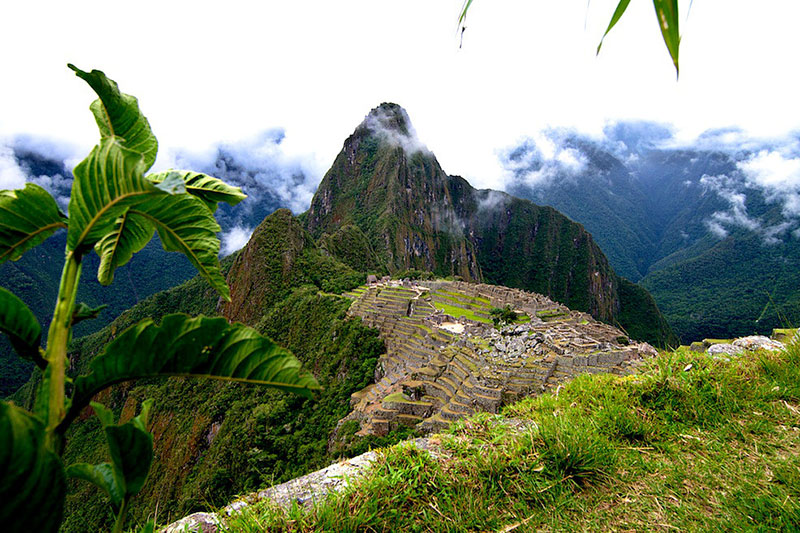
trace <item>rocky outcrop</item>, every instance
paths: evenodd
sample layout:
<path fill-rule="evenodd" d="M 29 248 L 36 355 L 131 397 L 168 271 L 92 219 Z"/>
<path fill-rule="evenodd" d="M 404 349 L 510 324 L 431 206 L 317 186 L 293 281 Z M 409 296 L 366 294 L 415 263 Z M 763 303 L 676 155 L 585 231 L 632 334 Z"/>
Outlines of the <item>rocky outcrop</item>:
<path fill-rule="evenodd" d="M 442 429 L 452 421 L 480 411 L 497 413 L 501 406 L 551 389 L 579 374 L 604 372 L 627 374 L 644 358 L 656 353 L 648 344 L 633 342 L 619 330 L 595 320 L 588 314 L 570 310 L 542 295 L 500 286 L 442 281 L 417 283 L 392 281 L 365 286 L 347 294 L 354 300 L 348 313 L 362 318 L 365 324 L 378 329 L 388 350 L 379 362 L 374 384 L 351 396 L 353 411 L 343 422 L 356 419 L 361 425 L 360 433 L 383 435 L 401 426 L 413 426 L 426 432 Z M 491 309 L 509 306 L 519 314 L 519 321 L 496 330 L 490 317 Z"/>

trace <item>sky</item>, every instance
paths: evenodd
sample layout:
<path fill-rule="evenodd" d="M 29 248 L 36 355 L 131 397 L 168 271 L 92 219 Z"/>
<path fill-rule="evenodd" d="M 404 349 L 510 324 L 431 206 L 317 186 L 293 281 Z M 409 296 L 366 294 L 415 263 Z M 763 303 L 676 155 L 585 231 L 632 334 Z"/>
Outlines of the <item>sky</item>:
<path fill-rule="evenodd" d="M 689 141 L 706 130 L 735 126 L 757 137 L 777 137 L 800 129 L 797 101 L 800 3 L 795 0 L 773 0 L 755 5 L 752 0 L 707 0 L 681 1 L 681 75 L 678 81 L 658 29 L 651 1 L 634 0 L 597 57 L 594 52 L 617 3 L 611 0 L 473 0 L 462 42 L 456 27 L 462 0 L 238 1 L 215 2 L 166 0 L 129 2 L 25 0 L 0 5 L 0 44 L 3 78 L 0 88 L 0 174 L 10 183 L 16 171 L 8 165 L 9 139 L 25 138 L 64 153 L 73 164 L 97 141 L 97 132 L 87 108 L 94 94 L 65 67 L 69 61 L 86 70 L 98 67 L 118 83 L 122 91 L 137 96 L 162 146 L 157 167 L 172 167 L 187 152 L 201 154 L 220 144 L 251 146 L 267 132 L 282 130 L 281 155 L 295 162 L 317 183 L 355 127 L 379 103 L 390 100 L 405 107 L 421 140 L 435 153 L 446 173 L 462 175 L 478 187 L 499 187 L 504 170 L 498 154 L 518 140 L 552 128 L 573 128 L 589 135 L 600 135 L 607 123 L 622 120 L 650 120 L 672 124 L 678 137 Z"/>

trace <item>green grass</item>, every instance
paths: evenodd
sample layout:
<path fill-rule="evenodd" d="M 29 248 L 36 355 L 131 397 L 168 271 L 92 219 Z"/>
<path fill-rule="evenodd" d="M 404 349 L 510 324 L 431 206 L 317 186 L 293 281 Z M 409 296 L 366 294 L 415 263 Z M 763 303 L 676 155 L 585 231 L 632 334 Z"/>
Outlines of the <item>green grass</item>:
<path fill-rule="evenodd" d="M 487 324 L 492 324 L 491 320 L 485 317 L 478 315 L 472 310 L 454 306 L 444 303 L 440 301 L 434 300 L 433 303 L 436 308 L 457 319 L 463 316 L 464 317 L 470 320 Z"/>
<path fill-rule="evenodd" d="M 230 519 L 229 531 L 641 531 L 664 530 L 698 531 L 796 531 L 800 526 L 800 348 L 795 345 L 783 353 L 752 355 L 725 362 L 683 350 L 659 355 L 637 376 L 584 375 L 562 388 L 557 396 L 548 394 L 507 407 L 502 415 L 480 414 L 454 424 L 448 433 L 432 438 L 437 456 L 405 444 L 383 450 L 368 475 L 312 509 L 280 510 L 268 503 L 257 504 Z"/>

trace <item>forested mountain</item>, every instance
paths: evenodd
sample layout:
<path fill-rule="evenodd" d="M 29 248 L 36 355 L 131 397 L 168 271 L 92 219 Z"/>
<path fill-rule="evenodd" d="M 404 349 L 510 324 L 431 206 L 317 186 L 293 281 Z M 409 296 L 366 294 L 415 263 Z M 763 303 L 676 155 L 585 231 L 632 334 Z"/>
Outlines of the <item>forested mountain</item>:
<path fill-rule="evenodd" d="M 469 280 L 481 280 L 542 293 L 575 309 L 585 311 L 602 320 L 621 324 L 633 337 L 663 345 L 671 340 L 671 332 L 645 290 L 617 276 L 588 231 L 552 208 L 539 206 L 498 191 L 474 189 L 462 178 L 445 174 L 434 155 L 417 138 L 407 114 L 400 106 L 385 103 L 372 110 L 349 138 L 320 184 L 305 218 L 307 228 L 313 236 L 334 235 L 343 227 L 354 226 L 366 235 L 378 259 L 392 272 L 413 269 L 430 271 L 442 276 L 457 275 Z"/>
<path fill-rule="evenodd" d="M 621 124 L 607 131 L 603 140 L 566 132 L 550 132 L 546 151 L 531 139 L 505 152 L 504 159 L 511 176 L 507 191 L 540 204 L 551 205 L 587 227 L 617 271 L 649 289 L 670 324 L 684 341 L 768 332 L 773 328 L 800 321 L 800 271 L 795 267 L 800 251 L 800 236 L 792 188 L 786 183 L 770 183 L 764 174 L 767 166 L 792 160 L 792 148 L 754 142 L 733 146 L 718 142 L 718 134 L 698 138 L 694 147 L 675 147 L 667 129 L 648 124 Z"/>

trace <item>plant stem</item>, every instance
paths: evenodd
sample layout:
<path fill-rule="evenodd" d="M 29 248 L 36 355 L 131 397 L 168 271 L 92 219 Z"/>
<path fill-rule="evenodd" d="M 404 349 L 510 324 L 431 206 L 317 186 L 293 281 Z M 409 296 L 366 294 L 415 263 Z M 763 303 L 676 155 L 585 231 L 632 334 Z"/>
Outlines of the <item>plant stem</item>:
<path fill-rule="evenodd" d="M 67 346 L 70 339 L 72 317 L 81 270 L 81 256 L 73 251 L 67 251 L 60 284 L 58 297 L 49 330 L 46 354 L 50 375 L 49 380 L 47 438 L 47 443 L 49 448 L 59 454 L 63 451 L 63 436 L 56 432 L 56 428 L 65 415 L 65 385 L 67 361 Z"/>
<path fill-rule="evenodd" d="M 119 512 L 117 514 L 115 522 L 112 533 L 122 533 L 125 520 L 127 512 L 128 502 L 128 497 L 123 497 Z"/>

